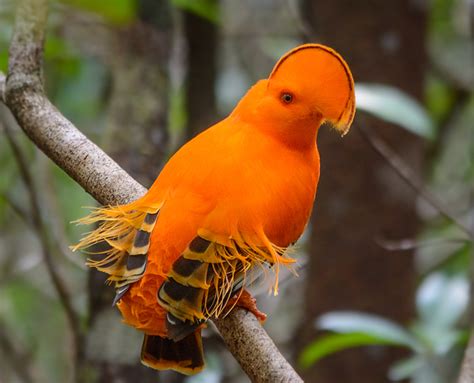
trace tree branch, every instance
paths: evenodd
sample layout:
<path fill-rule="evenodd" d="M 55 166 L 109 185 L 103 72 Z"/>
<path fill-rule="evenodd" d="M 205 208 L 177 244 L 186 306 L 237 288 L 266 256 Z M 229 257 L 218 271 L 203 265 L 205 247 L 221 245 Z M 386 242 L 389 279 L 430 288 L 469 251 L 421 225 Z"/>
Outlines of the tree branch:
<path fill-rule="evenodd" d="M 113 205 L 126 203 L 143 195 L 146 189 L 133 179 L 108 156 L 78 130 L 51 104 L 44 94 L 41 76 L 42 55 L 47 4 L 47 0 L 27 0 L 19 2 L 13 36 L 9 54 L 9 68 L 4 95 L 6 104 L 14 115 L 22 129 L 37 146 L 99 202 L 105 205 Z"/>
<path fill-rule="evenodd" d="M 270 382 L 268 383 L 285 382 L 293 383 L 304 382 L 301 378 L 281 354 L 271 339 L 262 327 L 255 316 L 251 313 L 243 309 L 236 307 L 226 318 L 214 320 L 215 324 L 223 338 L 225 343 L 243 369 L 248 375 L 252 382 Z"/>
<path fill-rule="evenodd" d="M 138 183 L 98 147 L 90 141 L 50 103 L 44 93 L 41 75 L 43 44 L 47 10 L 47 0 L 21 0 L 18 5 L 13 37 L 10 48 L 9 71 L 6 81 L 4 100 L 23 130 L 38 147 L 97 200 L 104 205 L 113 205 L 126 203 L 141 197 L 147 190 Z M 256 382 L 302 382 L 293 369 L 278 351 L 272 341 L 254 317 L 240 309 L 235 309 L 226 317 L 215 322 L 229 349 L 250 377 Z"/>

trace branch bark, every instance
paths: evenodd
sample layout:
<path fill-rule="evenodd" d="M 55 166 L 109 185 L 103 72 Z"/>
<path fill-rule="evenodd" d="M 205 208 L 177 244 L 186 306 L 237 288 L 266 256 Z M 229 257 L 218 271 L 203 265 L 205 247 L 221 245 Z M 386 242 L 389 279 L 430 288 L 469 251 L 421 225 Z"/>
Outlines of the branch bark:
<path fill-rule="evenodd" d="M 145 188 L 137 182 L 106 154 L 86 137 L 51 104 L 44 93 L 42 78 L 42 67 L 43 45 L 47 15 L 47 0 L 21 0 L 18 6 L 12 40 L 9 53 L 9 70 L 4 88 L 3 101 L 10 110 L 25 133 L 39 148 L 101 204 L 112 205 L 127 203 L 140 197 L 146 192 Z M 302 380 L 278 351 L 275 345 L 254 317 L 241 309 L 235 309 L 227 317 L 214 321 L 229 349 L 252 380 L 256 382 L 301 382 Z"/>
<path fill-rule="evenodd" d="M 105 205 L 110 205 L 126 203 L 144 194 L 147 190 L 132 178 L 98 147 L 86 137 L 52 105 L 44 94 L 42 79 L 42 64 L 44 33 L 47 16 L 47 0 L 27 0 L 19 2 L 13 36 L 9 52 L 9 67 L 4 94 L 5 102 L 23 130 L 36 145 L 98 201 Z"/>
<path fill-rule="evenodd" d="M 215 324 L 229 349 L 237 360 L 252 382 L 267 382 L 271 383 L 282 382 L 294 383 L 303 382 L 301 378 L 287 361 L 281 354 L 273 342 L 253 314 L 240 308 L 235 308 L 226 318 L 214 320 Z"/>

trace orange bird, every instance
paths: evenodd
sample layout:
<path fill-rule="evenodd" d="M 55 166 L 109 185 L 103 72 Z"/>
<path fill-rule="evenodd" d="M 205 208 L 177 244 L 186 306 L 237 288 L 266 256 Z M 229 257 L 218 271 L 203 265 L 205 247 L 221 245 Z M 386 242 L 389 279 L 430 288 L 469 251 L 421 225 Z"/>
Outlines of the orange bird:
<path fill-rule="evenodd" d="M 185 144 L 168 162 L 145 196 L 127 205 L 99 208 L 80 221 L 87 224 L 101 222 L 97 229 L 87 234 L 75 248 L 86 248 L 103 240 L 110 246 L 99 260 L 89 260 L 88 264 L 110 275 L 108 279 L 116 288 L 115 300 L 125 322 L 145 333 L 141 358 L 144 364 L 156 369 L 173 369 L 185 374 L 200 372 L 204 365 L 201 337 L 201 329 L 207 319 L 222 317 L 233 307 L 229 301 L 254 279 L 254 273 L 269 268 L 275 272 L 271 287 L 276 295 L 278 288 L 278 273 L 280 266 L 289 266 L 295 261 L 287 253 L 287 248 L 300 237 L 310 217 L 319 177 L 319 156 L 316 144 L 317 131 L 323 122 L 328 122 L 343 134 L 347 133 L 354 117 L 355 105 L 353 78 L 347 65 L 338 53 L 324 45 L 306 44 L 291 50 L 279 60 L 268 78 L 257 82 L 243 97 L 230 115 Z"/>

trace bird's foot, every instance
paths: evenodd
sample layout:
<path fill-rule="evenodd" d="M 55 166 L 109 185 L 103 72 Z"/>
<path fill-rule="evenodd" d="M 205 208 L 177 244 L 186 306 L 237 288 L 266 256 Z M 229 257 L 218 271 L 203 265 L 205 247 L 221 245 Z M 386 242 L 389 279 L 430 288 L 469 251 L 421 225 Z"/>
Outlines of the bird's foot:
<path fill-rule="evenodd" d="M 256 303 L 256 299 L 252 297 L 250 293 L 244 289 L 240 291 L 234 296 L 230 299 L 227 306 L 230 307 L 235 307 L 235 306 L 243 308 L 250 312 L 258 319 L 261 324 L 267 319 L 267 315 L 259 310 Z"/>

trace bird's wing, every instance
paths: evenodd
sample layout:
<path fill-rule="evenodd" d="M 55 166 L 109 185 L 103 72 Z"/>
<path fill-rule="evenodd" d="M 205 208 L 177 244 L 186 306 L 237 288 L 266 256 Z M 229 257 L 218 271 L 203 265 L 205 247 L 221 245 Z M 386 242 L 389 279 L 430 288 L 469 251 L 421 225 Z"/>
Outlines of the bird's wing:
<path fill-rule="evenodd" d="M 106 242 L 107 248 L 88 252 L 93 256 L 87 261 L 88 266 L 93 267 L 109 275 L 107 281 L 116 287 L 116 295 L 113 302 L 114 306 L 128 290 L 131 284 L 137 281 L 144 275 L 148 259 L 148 252 L 150 244 L 150 236 L 159 215 L 161 204 L 156 204 L 152 206 L 142 206 L 132 204 L 119 206 L 95 209 L 91 214 L 78 221 L 83 224 L 95 224 L 100 222 L 99 227 L 87 234 L 73 249 L 86 248 Z"/>
<path fill-rule="evenodd" d="M 226 315 L 233 308 L 228 305 L 230 299 L 239 290 L 250 283 L 259 275 L 267 270 L 265 266 L 271 266 L 283 263 L 291 263 L 291 259 L 285 257 L 285 249 L 274 246 L 257 246 L 239 241 L 231 240 L 225 245 L 198 235 L 189 244 L 183 253 L 173 264 L 167 279 L 162 285 L 158 293 L 159 304 L 168 311 L 167 322 L 167 332 L 169 337 L 177 341 L 185 337 L 205 321 L 210 318 L 218 318 Z"/>

